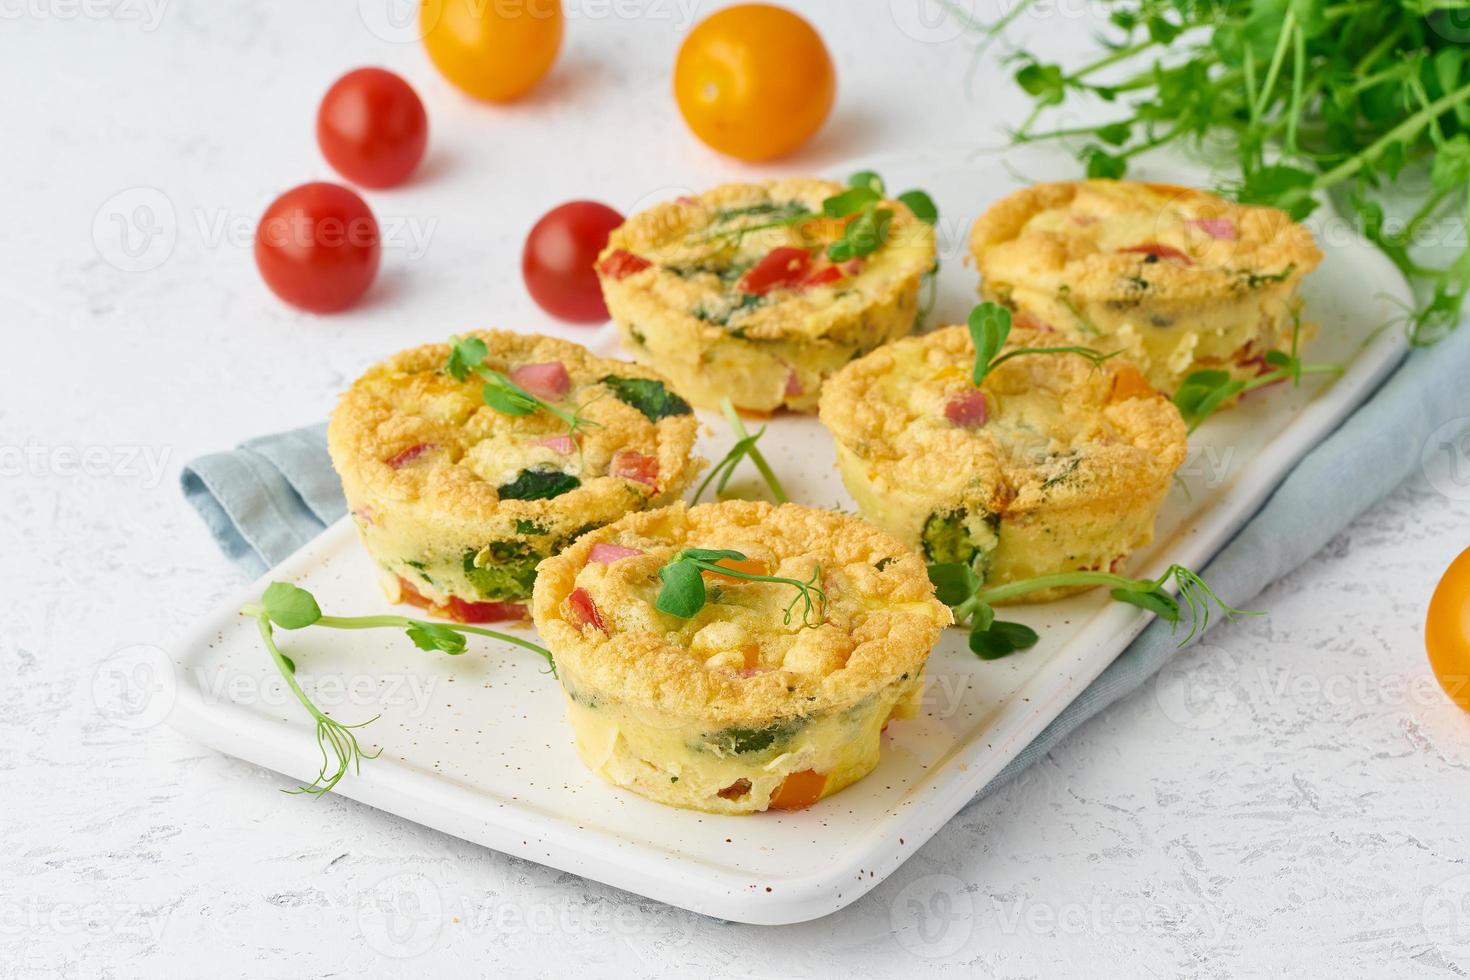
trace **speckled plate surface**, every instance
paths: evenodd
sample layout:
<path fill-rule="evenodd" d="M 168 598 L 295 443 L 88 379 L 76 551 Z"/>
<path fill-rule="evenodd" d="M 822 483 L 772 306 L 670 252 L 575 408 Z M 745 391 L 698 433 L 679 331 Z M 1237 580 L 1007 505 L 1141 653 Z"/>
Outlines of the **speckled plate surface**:
<path fill-rule="evenodd" d="M 879 768 L 864 780 L 804 812 L 725 818 L 667 808 L 599 782 L 576 759 L 556 683 L 536 657 L 487 640 L 459 658 L 420 653 L 395 631 L 356 633 L 316 630 L 280 636 L 309 695 L 343 723 L 378 718 L 358 733 L 365 751 L 383 750 L 335 790 L 346 796 L 467 840 L 712 916 L 757 924 L 784 924 L 822 916 L 853 902 L 887 876 L 961 808 L 1103 670 L 1146 624 L 1147 613 L 1088 594 L 1053 604 L 1007 610 L 1042 633 L 1038 647 L 1003 661 L 981 663 L 967 651 L 962 630 L 949 631 L 931 657 L 923 717 L 889 727 Z M 1199 568 L 1240 527 L 1300 457 L 1359 403 L 1404 353 L 1401 331 L 1385 328 L 1408 290 L 1387 261 L 1340 225 L 1317 228 L 1327 259 L 1306 284 L 1307 316 L 1322 328 L 1306 354 L 1311 361 L 1344 361 L 1349 370 L 1334 381 L 1268 389 L 1202 427 L 1161 516 L 1156 542 L 1131 564 L 1137 574 L 1155 574 L 1173 561 Z M 388 612 L 374 569 L 345 518 L 207 620 L 179 647 L 179 698 L 170 724 L 219 750 L 304 781 L 314 777 L 319 762 L 310 720 L 283 687 L 251 624 L 235 613 L 273 578 L 294 581 L 313 591 L 331 614 Z M 925 155 L 862 162 L 881 171 L 895 189 L 922 185 L 939 203 L 941 271 L 934 323 L 961 322 L 974 300 L 975 275 L 962 262 L 968 226 L 984 207 L 1019 184 L 1016 175 L 1067 177 L 1074 169 L 1066 160 L 935 150 Z M 830 440 L 814 418 L 774 419 L 762 444 L 793 499 L 815 506 L 854 509 L 835 472 Z M 710 414 L 702 454 L 717 460 L 732 442 L 719 419 Z M 1159 170 L 1137 176 L 1202 184 L 1203 174 Z M 611 354 L 616 337 L 604 328 L 589 345 Z M 730 490 L 756 496 L 761 489 L 749 473 Z"/>

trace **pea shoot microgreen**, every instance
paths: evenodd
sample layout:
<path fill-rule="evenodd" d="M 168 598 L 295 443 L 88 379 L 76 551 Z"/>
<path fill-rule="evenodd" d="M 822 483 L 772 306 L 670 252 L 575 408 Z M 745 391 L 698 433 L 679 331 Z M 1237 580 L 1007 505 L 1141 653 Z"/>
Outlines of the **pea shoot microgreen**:
<path fill-rule="evenodd" d="M 817 217 L 848 218 L 841 236 L 826 247 L 827 258 L 836 263 L 871 254 L 886 242 L 894 213 L 891 208 L 881 207 L 886 192 L 883 180 L 874 171 L 861 171 L 850 176 L 846 189 L 822 200 L 820 213 L 798 208 L 775 219 L 713 233 L 706 240 L 723 242 L 728 245 L 738 244 L 747 233 L 795 225 Z M 895 199 L 908 207 L 919 220 L 931 225 L 938 221 L 938 210 L 931 197 L 922 190 L 914 189 L 899 194 Z"/>
<path fill-rule="evenodd" d="M 1264 355 L 1265 364 L 1269 369 L 1249 379 L 1234 378 L 1224 369 L 1207 369 L 1193 372 L 1184 378 L 1173 398 L 1191 433 L 1226 401 L 1245 392 L 1284 381 L 1299 385 L 1303 375 L 1324 374 L 1340 374 L 1344 368 L 1338 364 L 1304 364 L 1298 354 L 1300 322 L 1294 325 L 1290 352 L 1271 350 Z"/>
<path fill-rule="evenodd" d="M 695 492 L 693 500 L 697 503 L 711 484 L 715 482 L 715 494 L 718 498 L 723 492 L 742 459 L 749 458 L 767 484 L 775 501 L 779 504 L 789 503 L 789 498 L 775 473 L 756 444 L 767 429 L 762 425 L 754 434 L 748 433 L 730 399 L 726 397 L 721 400 L 722 411 L 737 440 L 728 453 L 714 466 Z"/>
<path fill-rule="evenodd" d="M 583 429 L 597 427 L 601 424 L 580 415 L 586 404 L 570 412 L 546 401 L 527 391 L 504 374 L 485 365 L 484 360 L 489 352 L 483 340 L 472 336 L 463 338 L 455 336 L 450 339 L 451 349 L 445 370 L 458 381 L 467 381 L 472 373 L 483 380 L 482 399 L 490 408 L 505 415 L 516 416 L 530 415 L 539 410 L 544 411 L 568 425 L 568 434 L 574 434 Z"/>
<path fill-rule="evenodd" d="M 991 371 L 1005 361 L 1022 355 L 1068 353 L 1083 356 L 1096 367 L 1121 352 L 1105 354 L 1091 348 L 1079 346 L 1019 347 L 1001 354 L 1012 328 L 1012 313 L 1007 307 L 991 302 L 984 302 L 973 308 L 968 319 L 968 327 L 976 354 L 972 375 L 972 382 L 978 387 Z"/>
<path fill-rule="evenodd" d="M 541 655 L 554 675 L 555 665 L 550 651 L 523 638 L 475 626 L 434 622 L 393 615 L 342 617 L 324 615 L 315 597 L 306 589 L 284 582 L 272 582 L 263 593 L 259 602 L 243 606 L 241 614 L 256 620 L 263 643 L 289 689 L 315 721 L 317 743 L 323 762 L 314 782 L 286 792 L 320 797 L 329 792 L 350 772 L 359 772 L 361 759 L 373 759 L 382 751 L 364 754 L 354 732 L 376 720 L 377 716 L 355 724 L 346 724 L 333 719 L 314 704 L 300 685 L 295 662 L 281 650 L 275 636 L 275 628 L 293 631 L 313 626 L 345 630 L 380 628 L 403 629 L 409 640 L 420 650 L 455 655 L 465 653 L 468 635 L 485 636 L 518 646 Z"/>
<path fill-rule="evenodd" d="M 797 594 L 785 608 L 783 623 L 790 626 L 798 603 L 802 605 L 801 622 L 802 628 L 818 628 L 825 619 L 827 595 L 821 587 L 822 569 L 818 563 L 807 580 L 760 574 L 721 564 L 722 561 L 744 562 L 749 561 L 744 554 L 736 550 L 687 548 L 679 552 L 658 571 L 662 584 L 654 605 L 661 611 L 682 618 L 691 618 L 704 608 L 708 598 L 703 572 L 708 571 L 732 578 L 789 585 L 797 590 Z"/>
<path fill-rule="evenodd" d="M 1408 335 L 1415 344 L 1431 344 L 1456 327 L 1470 287 L 1470 247 L 1462 240 L 1470 222 L 1466 191 L 1470 170 L 1470 58 L 1464 57 L 1463 0 L 1217 0 L 1211 3 L 1114 0 L 1107 6 L 1114 35 L 1101 37 L 1102 52 L 1087 64 L 1069 68 L 1021 51 L 1012 56 L 1015 82 L 1032 98 L 1033 110 L 1012 136 L 1019 143 L 1060 138 L 1072 142 L 1090 177 L 1122 178 L 1135 157 L 1168 143 L 1219 146 L 1236 158 L 1240 177 L 1231 189 L 1242 202 L 1276 206 L 1299 220 L 1314 210 L 1325 195 L 1358 221 L 1360 230 L 1418 287 L 1420 302 L 1407 318 Z M 1119 107 L 1118 118 L 1043 131 L 1035 124 L 1046 110 L 1061 110 L 1073 97 Z M 985 39 L 975 57 L 1039 1 L 1021 0 L 994 22 L 980 23 L 958 4 L 944 0 L 949 13 Z M 1427 264 L 1414 254 L 1421 243 L 1444 243 L 1458 238 L 1448 262 Z M 1384 202 L 1397 194 L 1409 205 L 1407 221 L 1387 221 Z M 1460 232 L 1424 233 L 1446 222 Z"/>
<path fill-rule="evenodd" d="M 1227 605 L 1197 574 L 1181 565 L 1172 565 L 1157 579 L 1134 579 L 1103 571 L 1076 571 L 1051 574 L 988 587 L 970 565 L 961 563 L 930 564 L 927 569 L 939 600 L 952 608 L 956 624 L 970 623 L 969 648 L 983 660 L 998 659 L 1033 646 L 1039 641 L 1038 633 L 1023 624 L 996 620 L 993 604 L 1041 590 L 1079 586 L 1106 586 L 1113 599 L 1146 609 L 1177 627 L 1188 616 L 1188 633 L 1180 642 L 1181 647 L 1208 627 L 1212 608 L 1218 608 L 1225 616 L 1256 615 Z M 1178 596 L 1170 595 L 1165 586 L 1172 580 Z"/>

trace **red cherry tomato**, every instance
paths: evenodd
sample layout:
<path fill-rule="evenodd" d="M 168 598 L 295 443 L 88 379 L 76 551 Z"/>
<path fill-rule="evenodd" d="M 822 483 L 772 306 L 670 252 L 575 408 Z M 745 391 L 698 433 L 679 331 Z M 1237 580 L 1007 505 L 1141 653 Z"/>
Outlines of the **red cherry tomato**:
<path fill-rule="evenodd" d="M 628 277 L 652 266 L 651 262 L 641 257 L 621 249 L 617 249 L 612 252 L 601 261 L 597 268 L 600 275 L 616 280 L 620 280 Z"/>
<path fill-rule="evenodd" d="M 591 201 L 573 201 L 552 209 L 535 224 L 526 239 L 522 260 L 523 277 L 531 297 L 546 313 L 563 320 L 582 323 L 603 322 L 609 317 L 603 298 L 595 266 L 599 254 L 606 246 L 610 232 L 624 222 L 622 215 L 605 205 Z"/>
<path fill-rule="evenodd" d="M 346 309 L 366 291 L 374 279 L 380 260 L 379 230 L 371 210 L 357 194 L 339 185 L 320 182 L 302 185 L 283 194 L 268 207 L 257 228 L 254 249 L 256 263 L 265 282 L 276 295 L 291 305 L 322 314 Z"/>
<path fill-rule="evenodd" d="M 421 100 L 404 79 L 388 70 L 368 67 L 355 70 L 337 79 L 323 98 L 317 114 L 317 140 L 327 161 L 345 178 L 368 188 L 387 188 L 402 182 L 420 162 L 427 144 L 427 117 Z"/>

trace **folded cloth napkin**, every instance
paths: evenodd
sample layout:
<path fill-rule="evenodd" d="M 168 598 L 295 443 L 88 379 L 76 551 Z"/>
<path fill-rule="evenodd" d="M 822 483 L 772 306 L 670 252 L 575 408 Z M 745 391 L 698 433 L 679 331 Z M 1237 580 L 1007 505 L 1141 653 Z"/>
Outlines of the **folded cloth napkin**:
<path fill-rule="evenodd" d="M 1428 437 L 1441 425 L 1459 419 L 1470 432 L 1470 329 L 1465 327 L 1432 348 L 1418 350 L 1334 433 L 1307 454 L 1246 526 L 1219 553 L 1202 573 L 1216 593 L 1229 604 L 1244 609 L 1261 590 L 1311 557 L 1352 521 L 1419 468 Z M 254 439 L 235 450 L 194 459 L 182 472 L 183 491 L 228 557 L 258 575 L 295 551 L 345 512 L 345 503 L 326 451 L 324 424 Z M 1136 689 L 1181 648 L 1168 623 L 1156 620 L 1067 708 L 980 793 L 984 795 L 1037 760 L 1084 721 Z"/>

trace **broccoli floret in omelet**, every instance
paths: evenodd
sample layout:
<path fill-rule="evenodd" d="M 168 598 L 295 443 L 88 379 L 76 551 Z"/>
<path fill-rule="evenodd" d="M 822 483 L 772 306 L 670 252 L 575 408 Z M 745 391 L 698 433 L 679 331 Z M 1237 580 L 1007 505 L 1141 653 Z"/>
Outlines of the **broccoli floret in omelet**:
<path fill-rule="evenodd" d="M 466 578 L 482 599 L 491 601 L 524 597 L 532 589 L 536 576 L 536 567 L 544 556 L 538 553 L 522 542 L 504 541 L 493 543 L 479 552 L 471 551 L 464 553 L 463 571 Z M 481 555 L 487 556 L 491 561 L 487 563 Z"/>
<path fill-rule="evenodd" d="M 947 512 L 933 514 L 926 520 L 922 533 L 922 540 L 925 557 L 931 562 L 969 564 L 983 580 L 988 571 L 991 556 L 999 542 L 997 530 L 998 519 L 993 515 L 983 513 L 972 517 L 967 509 L 961 508 Z"/>

